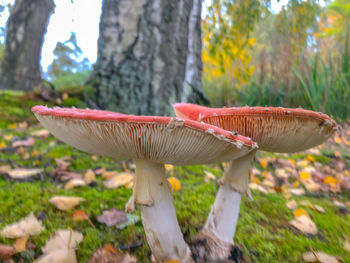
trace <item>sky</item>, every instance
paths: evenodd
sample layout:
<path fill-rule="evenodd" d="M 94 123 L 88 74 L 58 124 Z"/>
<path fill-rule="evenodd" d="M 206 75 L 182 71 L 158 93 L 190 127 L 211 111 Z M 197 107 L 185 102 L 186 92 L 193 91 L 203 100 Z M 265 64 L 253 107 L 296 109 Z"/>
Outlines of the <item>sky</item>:
<path fill-rule="evenodd" d="M 97 54 L 97 42 L 99 31 L 99 22 L 101 11 L 101 6 L 102 0 L 55 0 L 56 7 L 54 13 L 51 15 L 47 31 L 44 40 L 41 63 L 44 72 L 46 71 L 48 66 L 51 64 L 54 57 L 53 51 L 57 42 L 63 42 L 69 39 L 72 31 L 76 33 L 77 41 L 78 46 L 81 48 L 83 54 L 82 56 L 87 58 L 92 63 L 96 62 Z M 278 3 L 277 0 L 271 0 L 272 11 L 279 12 L 282 6 L 286 4 L 289 0 L 280 0 Z M 0 26 L 4 27 L 9 16 L 8 8 L 0 15 Z M 14 0 L 0 0 L 1 5 L 14 4 Z M 202 16 L 205 16 L 205 8 L 204 6 Z M 209 0 L 205 0 L 205 2 L 210 2 Z"/>

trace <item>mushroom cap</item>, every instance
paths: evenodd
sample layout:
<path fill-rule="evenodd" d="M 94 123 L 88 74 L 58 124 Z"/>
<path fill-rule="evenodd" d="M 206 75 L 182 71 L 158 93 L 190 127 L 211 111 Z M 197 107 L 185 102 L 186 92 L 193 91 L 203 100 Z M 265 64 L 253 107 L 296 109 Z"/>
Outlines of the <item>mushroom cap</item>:
<path fill-rule="evenodd" d="M 36 106 L 31 109 L 39 121 L 56 137 L 80 150 L 90 153 L 114 157 L 132 159 L 147 160 L 158 163 L 165 163 L 179 165 L 190 165 L 226 161 L 241 157 L 258 146 L 250 139 L 240 135 L 236 136 L 227 131 L 211 125 L 194 121 L 171 117 L 141 116 L 128 115 L 98 110 L 62 108 L 50 108 L 43 106 Z"/>
<path fill-rule="evenodd" d="M 288 153 L 300 151 L 308 149 L 318 145 L 325 141 L 335 132 L 337 125 L 335 121 L 325 114 L 299 108 L 265 107 L 252 107 L 210 108 L 192 104 L 182 103 L 178 103 L 173 105 L 176 115 L 180 117 L 200 121 L 214 125 L 229 131 L 235 131 L 243 135 L 251 138 L 258 143 L 260 150 L 272 152 Z"/>

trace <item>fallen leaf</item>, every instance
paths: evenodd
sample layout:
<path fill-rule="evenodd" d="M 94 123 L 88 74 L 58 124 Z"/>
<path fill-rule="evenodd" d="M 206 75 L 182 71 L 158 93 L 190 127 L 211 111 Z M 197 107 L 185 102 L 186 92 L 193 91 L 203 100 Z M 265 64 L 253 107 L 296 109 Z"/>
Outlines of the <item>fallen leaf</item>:
<path fill-rule="evenodd" d="M 204 181 L 207 183 L 209 183 L 210 180 L 215 180 L 216 178 L 214 174 L 210 172 L 205 170 L 204 172 L 205 176 L 204 177 Z"/>
<path fill-rule="evenodd" d="M 78 205 L 80 204 L 80 202 L 84 201 L 84 199 L 80 197 L 61 196 L 54 196 L 48 201 L 51 203 L 58 209 L 64 211 L 66 211 L 72 209 Z"/>
<path fill-rule="evenodd" d="M 29 147 L 33 146 L 35 142 L 34 138 L 30 137 L 28 139 L 24 140 L 19 140 L 12 143 L 12 147 L 16 148 L 17 147 Z"/>
<path fill-rule="evenodd" d="M 91 183 L 96 181 L 96 177 L 94 171 L 90 169 L 85 173 L 84 178 L 85 184 L 87 185 L 91 184 Z"/>
<path fill-rule="evenodd" d="M 291 188 L 293 189 L 289 189 L 289 192 L 294 195 L 299 196 L 300 196 L 305 194 L 305 190 L 302 188 Z"/>
<path fill-rule="evenodd" d="M 42 172 L 42 169 L 31 169 L 23 168 L 19 168 L 17 169 L 10 170 L 6 173 L 12 178 L 17 179 L 24 179 L 38 174 Z"/>
<path fill-rule="evenodd" d="M 339 263 L 339 261 L 333 256 L 327 254 L 323 252 L 307 252 L 302 255 L 304 261 L 306 262 L 310 262 L 327 263 Z M 317 258 L 315 257 L 314 253 L 316 254 Z"/>
<path fill-rule="evenodd" d="M 85 211 L 80 210 L 76 210 L 75 212 L 74 210 L 73 216 L 73 220 L 76 221 L 81 221 L 89 219 L 89 215 L 84 212 Z"/>
<path fill-rule="evenodd" d="M 296 201 L 294 200 L 290 200 L 292 201 L 288 201 L 286 204 L 286 205 L 289 209 L 293 210 L 297 209 L 298 206 Z"/>
<path fill-rule="evenodd" d="M 74 249 L 76 249 L 76 247 L 83 239 L 83 235 L 78 232 L 66 230 L 59 230 L 50 238 L 42 249 L 44 255 L 35 261 L 33 263 L 77 263 L 77 261 Z"/>
<path fill-rule="evenodd" d="M 26 236 L 16 239 L 16 241 L 13 246 L 15 250 L 16 253 L 22 252 L 27 250 L 26 247 L 27 242 L 29 237 L 29 235 L 26 235 Z"/>
<path fill-rule="evenodd" d="M 301 171 L 300 173 L 299 171 L 299 175 L 300 179 L 305 180 L 310 179 L 311 176 L 309 172 L 305 171 Z"/>
<path fill-rule="evenodd" d="M 1 141 L 0 144 L 0 150 L 6 148 L 6 143 L 3 141 Z"/>
<path fill-rule="evenodd" d="M 70 249 L 76 249 L 78 244 L 83 241 L 83 235 L 79 232 L 77 231 L 65 230 L 59 229 L 61 230 L 56 231 L 54 235 L 53 234 L 42 249 L 43 253 L 49 253 L 55 250 L 60 249 L 65 249 L 69 248 Z"/>
<path fill-rule="evenodd" d="M 6 134 L 8 135 L 4 135 L 3 138 L 4 140 L 8 141 L 12 141 L 13 137 L 14 137 L 13 134 Z"/>
<path fill-rule="evenodd" d="M 106 173 L 106 168 L 100 168 L 98 169 L 97 169 L 94 171 L 95 175 L 100 175 L 104 173 L 105 171 Z"/>
<path fill-rule="evenodd" d="M 97 162 L 99 157 L 97 155 L 92 155 L 90 156 L 92 160 L 96 162 L 96 160 Z"/>
<path fill-rule="evenodd" d="M 110 210 L 106 210 L 102 212 L 102 215 L 98 216 L 97 219 L 98 222 L 106 224 L 109 227 L 119 224 L 126 223 L 128 219 L 126 213 L 115 208 L 114 208 Z"/>
<path fill-rule="evenodd" d="M 249 188 L 253 190 L 257 190 L 263 193 L 268 193 L 268 191 L 263 187 L 259 185 L 254 183 L 250 183 L 249 186 Z"/>
<path fill-rule="evenodd" d="M 331 176 L 327 176 L 324 180 L 325 185 L 326 184 L 333 185 L 338 183 L 338 180 L 335 178 Z"/>
<path fill-rule="evenodd" d="M 102 177 L 104 179 L 109 179 L 113 178 L 113 177 L 118 175 L 118 172 L 114 171 L 103 171 L 102 174 L 101 178 Z"/>
<path fill-rule="evenodd" d="M 10 258 L 15 252 L 15 250 L 13 246 L 11 246 L 0 244 L 0 259 L 4 259 L 3 260 Z"/>
<path fill-rule="evenodd" d="M 73 180 L 69 180 L 66 184 L 64 188 L 64 189 L 68 190 L 73 188 L 81 186 L 85 186 L 85 181 L 80 179 L 71 179 Z"/>
<path fill-rule="evenodd" d="M 305 234 L 309 234 L 316 235 L 318 232 L 317 228 L 314 222 L 308 217 L 304 215 L 301 215 L 296 218 L 290 221 L 290 224 L 300 231 Z"/>
<path fill-rule="evenodd" d="M 172 187 L 173 191 L 176 191 L 174 192 L 181 190 L 181 185 L 180 181 L 176 178 L 175 177 L 172 177 L 168 178 L 168 181 Z"/>
<path fill-rule="evenodd" d="M 321 213 L 325 213 L 324 207 L 323 209 L 322 207 L 318 205 L 314 205 L 314 209 L 317 211 Z"/>
<path fill-rule="evenodd" d="M 344 250 L 345 250 L 349 252 L 350 252 L 350 242 L 347 240 L 345 240 L 343 244 L 343 246 Z"/>
<path fill-rule="evenodd" d="M 335 199 L 334 198 L 333 203 L 336 207 L 342 208 L 346 208 L 345 204 Z"/>
<path fill-rule="evenodd" d="M 127 253 L 125 254 L 121 252 L 112 245 L 108 244 L 107 244 L 101 249 L 99 249 L 95 251 L 92 257 L 88 262 L 89 263 L 137 263 L 137 259 L 133 256 L 132 256 Z"/>
<path fill-rule="evenodd" d="M 306 159 L 311 162 L 315 162 L 315 158 L 311 155 L 307 155 Z"/>
<path fill-rule="evenodd" d="M 299 216 L 304 215 L 310 218 L 310 217 L 307 212 L 303 209 L 299 208 L 301 209 L 296 209 L 293 213 L 295 217 L 301 217 Z"/>
<path fill-rule="evenodd" d="M 258 161 L 263 168 L 264 169 L 266 169 L 268 165 L 268 159 L 266 158 L 259 158 Z"/>
<path fill-rule="evenodd" d="M 0 233 L 1 236 L 8 238 L 18 238 L 23 237 L 27 235 L 35 235 L 39 234 L 45 229 L 41 222 L 37 220 L 37 219 L 32 212 L 29 215 L 18 222 L 16 222 L 10 225 L 6 225 Z"/>
<path fill-rule="evenodd" d="M 127 214 L 127 222 L 119 224 L 116 226 L 119 230 L 123 229 L 128 226 L 131 225 L 135 224 L 136 223 L 140 220 L 140 217 L 136 215 L 131 214 Z"/>
<path fill-rule="evenodd" d="M 61 170 L 66 171 L 70 165 L 70 161 L 69 163 L 70 158 L 69 156 L 65 156 L 60 158 L 55 158 L 55 161 L 57 166 L 57 170 Z"/>
<path fill-rule="evenodd" d="M 106 187 L 111 189 L 121 187 L 119 186 L 124 186 L 128 184 L 133 181 L 134 176 L 130 173 L 124 172 L 120 174 L 115 176 L 104 182 L 104 184 Z"/>
<path fill-rule="evenodd" d="M 170 173 L 174 170 L 174 166 L 169 164 L 165 164 L 165 166 L 166 172 Z"/>
<path fill-rule="evenodd" d="M 30 133 L 30 135 L 36 137 L 44 139 L 48 137 L 50 134 L 50 132 L 46 129 L 42 129 L 40 130 L 34 131 Z"/>
<path fill-rule="evenodd" d="M 9 165 L 2 165 L 4 166 L 0 166 L 0 174 L 7 174 L 9 170 L 10 171 L 11 170 L 11 166 Z"/>

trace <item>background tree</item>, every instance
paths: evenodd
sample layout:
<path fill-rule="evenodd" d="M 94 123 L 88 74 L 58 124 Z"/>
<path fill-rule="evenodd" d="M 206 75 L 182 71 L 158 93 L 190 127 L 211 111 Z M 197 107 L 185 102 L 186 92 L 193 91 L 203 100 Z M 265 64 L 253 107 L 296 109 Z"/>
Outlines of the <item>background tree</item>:
<path fill-rule="evenodd" d="M 78 85 L 83 85 L 86 81 L 90 73 L 90 63 L 88 59 L 83 57 L 82 51 L 77 43 L 76 33 L 72 32 L 70 37 L 67 41 L 63 42 L 58 42 L 53 52 L 55 57 L 51 65 L 48 67 L 47 76 L 54 85 L 56 89 L 67 88 L 65 89 L 74 87 Z"/>
<path fill-rule="evenodd" d="M 182 0 L 178 1 L 166 0 L 104 0 L 100 22 L 100 34 L 98 42 L 98 58 L 89 81 L 90 89 L 85 96 L 90 106 L 127 113 L 138 114 L 151 114 L 164 115 L 169 114 L 172 110 L 171 104 L 180 101 L 202 102 L 206 100 L 204 96 L 201 81 L 201 33 L 200 29 L 201 7 L 201 0 Z"/>
<path fill-rule="evenodd" d="M 15 4 L 11 9 L 10 17 L 7 24 L 5 48 L 5 52 L 1 67 L 0 78 L 0 89 L 30 90 L 41 82 L 41 71 L 40 62 L 43 39 L 51 13 L 53 12 L 55 6 L 53 0 L 16 0 Z"/>

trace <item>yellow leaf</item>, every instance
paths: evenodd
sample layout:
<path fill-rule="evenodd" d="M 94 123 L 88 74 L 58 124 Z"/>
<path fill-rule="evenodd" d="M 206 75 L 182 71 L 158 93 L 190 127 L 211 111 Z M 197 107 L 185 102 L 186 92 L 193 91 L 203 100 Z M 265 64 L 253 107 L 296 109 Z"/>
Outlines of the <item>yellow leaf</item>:
<path fill-rule="evenodd" d="M 336 136 L 335 135 L 334 141 L 335 143 L 340 144 L 342 143 L 342 139 L 340 137 Z"/>
<path fill-rule="evenodd" d="M 296 209 L 293 213 L 295 217 L 300 217 L 298 216 L 304 215 L 310 218 L 310 217 L 306 211 L 304 209 L 300 208 L 298 209 Z"/>
<path fill-rule="evenodd" d="M 0 149 L 2 149 L 6 148 L 6 145 L 4 141 L 1 141 L 0 145 Z"/>
<path fill-rule="evenodd" d="M 174 191 L 179 191 L 181 189 L 181 185 L 180 181 L 176 178 L 175 177 L 171 177 L 167 179 L 169 180 L 168 181 L 171 185 Z"/>
<path fill-rule="evenodd" d="M 310 177 L 311 177 L 309 172 L 304 171 L 300 171 L 302 172 L 299 172 L 299 175 L 300 179 L 305 180 L 310 179 Z"/>
<path fill-rule="evenodd" d="M 299 183 L 300 182 L 296 181 L 293 183 L 293 187 L 299 187 Z"/>
<path fill-rule="evenodd" d="M 167 172 L 172 172 L 174 168 L 174 166 L 169 164 L 165 164 L 165 168 Z"/>
<path fill-rule="evenodd" d="M 268 164 L 268 160 L 265 158 L 261 158 L 258 160 L 261 166 L 265 169 L 267 168 Z"/>
<path fill-rule="evenodd" d="M 313 156 L 309 155 L 307 155 L 306 159 L 311 162 L 315 162 L 315 158 Z"/>
<path fill-rule="evenodd" d="M 29 234 L 26 235 L 26 236 L 18 238 L 17 240 L 16 238 L 16 241 L 13 246 L 17 254 L 18 253 L 24 251 L 26 251 L 26 247 L 27 241 L 29 237 Z"/>
<path fill-rule="evenodd" d="M 337 184 L 338 180 L 335 178 L 331 176 L 327 176 L 324 180 L 324 183 L 327 184 L 332 185 Z"/>
<path fill-rule="evenodd" d="M 17 128 L 17 124 L 15 123 L 11 124 L 8 124 L 8 129 L 16 129 Z"/>

